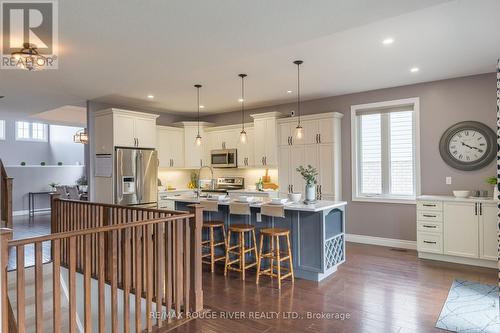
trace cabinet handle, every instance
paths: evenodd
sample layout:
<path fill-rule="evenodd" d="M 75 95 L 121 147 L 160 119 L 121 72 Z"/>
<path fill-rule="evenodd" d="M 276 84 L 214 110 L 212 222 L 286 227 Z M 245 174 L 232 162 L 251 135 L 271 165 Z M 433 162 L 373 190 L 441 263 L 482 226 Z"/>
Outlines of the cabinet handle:
<path fill-rule="evenodd" d="M 437 226 L 433 225 L 422 225 L 423 227 L 428 228 L 437 228 Z"/>
<path fill-rule="evenodd" d="M 200 161 L 200 166 L 203 166 L 203 163 L 201 158 Z"/>
<path fill-rule="evenodd" d="M 423 214 L 423 218 L 424 217 L 434 218 L 438 216 L 435 215 Z"/>
<path fill-rule="evenodd" d="M 315 139 L 316 139 L 316 143 L 320 143 L 319 142 L 318 134 L 316 134 Z"/>
<path fill-rule="evenodd" d="M 436 205 L 434 204 L 423 204 L 424 207 L 436 207 Z"/>
<path fill-rule="evenodd" d="M 321 134 L 318 134 L 318 140 L 320 144 L 321 142 Z"/>
<path fill-rule="evenodd" d="M 433 241 L 425 241 L 425 240 L 422 242 L 429 244 L 437 244 L 437 242 Z"/>
<path fill-rule="evenodd" d="M 478 205 L 479 204 L 475 203 L 475 214 L 477 217 L 478 213 Z"/>
<path fill-rule="evenodd" d="M 267 165 L 267 156 L 265 156 L 264 159 L 264 165 Z"/>
<path fill-rule="evenodd" d="M 479 203 L 479 215 L 483 216 L 482 215 L 482 203 Z"/>

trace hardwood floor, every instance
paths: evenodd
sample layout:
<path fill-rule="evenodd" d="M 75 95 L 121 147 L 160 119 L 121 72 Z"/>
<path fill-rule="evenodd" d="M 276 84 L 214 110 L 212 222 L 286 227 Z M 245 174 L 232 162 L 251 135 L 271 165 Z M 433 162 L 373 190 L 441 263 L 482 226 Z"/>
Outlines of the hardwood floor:
<path fill-rule="evenodd" d="M 497 270 L 422 260 L 417 259 L 415 250 L 403 252 L 384 247 L 347 243 L 347 261 L 333 276 L 320 283 L 297 279 L 294 286 L 286 281 L 280 293 L 276 284 L 264 278 L 259 286 L 255 286 L 255 276 L 251 276 L 244 282 L 240 281 L 237 274 L 233 273 L 225 280 L 220 265 L 214 275 L 205 270 L 203 284 L 205 307 L 213 311 L 219 317 L 223 314 L 229 315 L 233 312 L 243 312 L 247 319 L 195 319 L 173 331 L 178 332 L 348 332 L 445 332 L 434 327 L 451 285 L 453 279 L 466 279 L 491 284 L 497 283 Z M 307 318 L 307 312 L 344 314 L 351 317 L 345 320 L 332 320 Z M 249 319 L 251 312 L 280 312 L 278 319 Z M 297 312 L 303 319 L 283 319 L 283 312 Z"/>

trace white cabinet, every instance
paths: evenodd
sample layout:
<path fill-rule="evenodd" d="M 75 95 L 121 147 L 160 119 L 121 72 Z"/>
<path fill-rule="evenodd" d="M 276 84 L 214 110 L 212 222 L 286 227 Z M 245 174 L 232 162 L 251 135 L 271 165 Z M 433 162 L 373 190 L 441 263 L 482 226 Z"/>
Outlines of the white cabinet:
<path fill-rule="evenodd" d="M 494 260 L 498 260 L 498 252 L 497 248 L 498 244 L 498 224 L 497 219 L 498 209 L 497 204 L 491 203 L 481 203 L 480 209 L 479 226 L 479 239 L 480 243 L 479 254 L 482 259 Z"/>
<path fill-rule="evenodd" d="M 444 231 L 444 254 L 464 257 L 477 258 L 479 255 L 479 247 L 478 243 L 479 239 L 479 226 L 478 221 L 479 221 L 476 203 L 462 203 L 445 202 L 443 206 L 443 214 L 445 218 Z"/>
<path fill-rule="evenodd" d="M 278 140 L 276 126 L 277 126 L 276 119 L 281 114 L 277 112 L 270 112 L 268 113 L 256 114 L 251 116 L 254 120 L 254 154 L 255 166 L 272 167 L 278 165 Z"/>
<path fill-rule="evenodd" d="M 208 139 L 205 136 L 203 127 L 200 127 L 200 136 L 202 137 L 202 141 L 201 145 L 197 145 L 195 142 L 196 137 L 198 133 L 198 128 L 195 126 L 185 125 L 184 130 L 184 143 L 185 155 L 184 164 L 186 168 L 190 168 L 197 169 L 204 165 L 209 165 L 209 161 L 207 159 L 207 155 L 203 153 L 206 149 Z"/>
<path fill-rule="evenodd" d="M 118 109 L 113 109 L 100 110 L 96 112 L 94 121 L 95 125 L 95 149 L 96 153 L 107 154 L 113 153 L 115 147 L 128 147 L 151 148 L 156 148 L 156 119 L 158 115 Z"/>
<path fill-rule="evenodd" d="M 165 168 L 183 168 L 185 163 L 184 150 L 184 130 L 180 128 L 161 126 L 157 126 L 157 145 L 160 167 Z"/>
<path fill-rule="evenodd" d="M 421 196 L 417 202 L 417 249 L 421 258 L 440 260 L 489 267 L 493 267 L 495 263 L 490 261 L 497 261 L 497 203 L 492 200 L 485 200 L 457 199 L 453 197 L 439 196 Z"/>
<path fill-rule="evenodd" d="M 243 168 L 254 167 L 254 139 L 255 139 L 253 127 L 244 127 L 247 134 L 247 138 L 246 143 L 242 143 L 238 140 L 237 148 L 238 160 L 238 167 Z M 238 132 L 238 139 L 239 137 L 239 131 Z"/>
<path fill-rule="evenodd" d="M 295 169 L 301 165 L 311 165 L 319 171 L 317 190 L 317 198 L 327 200 L 341 200 L 341 122 L 342 114 L 336 113 L 326 113 L 302 117 L 301 124 L 304 130 L 304 137 L 300 141 L 294 136 L 297 123 L 297 118 L 278 119 L 279 151 L 280 149 L 278 169 L 280 192 L 285 193 L 291 191 L 304 193 L 305 182 Z M 326 137 L 326 143 L 320 140 Z"/>

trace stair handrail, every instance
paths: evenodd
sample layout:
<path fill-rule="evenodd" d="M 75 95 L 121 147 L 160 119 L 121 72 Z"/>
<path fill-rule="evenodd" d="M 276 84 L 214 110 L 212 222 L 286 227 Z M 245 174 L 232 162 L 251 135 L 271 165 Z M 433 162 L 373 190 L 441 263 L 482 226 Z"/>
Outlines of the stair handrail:
<path fill-rule="evenodd" d="M 5 224 L 4 226 L 8 228 L 12 228 L 13 214 L 12 198 L 13 184 L 13 178 L 8 176 L 8 175 L 2 160 L 0 158 L 0 213 L 1 211 L 0 220 Z"/>

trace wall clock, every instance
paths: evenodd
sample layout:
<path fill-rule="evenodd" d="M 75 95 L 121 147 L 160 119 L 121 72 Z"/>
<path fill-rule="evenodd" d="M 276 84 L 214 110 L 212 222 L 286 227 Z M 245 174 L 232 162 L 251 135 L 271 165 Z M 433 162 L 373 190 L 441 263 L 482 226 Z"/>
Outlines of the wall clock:
<path fill-rule="evenodd" d="M 456 169 L 466 171 L 477 170 L 484 167 L 493 161 L 496 155 L 496 135 L 492 129 L 486 125 L 482 123 L 474 121 L 464 121 L 456 124 L 447 129 L 443 134 L 440 140 L 439 148 L 441 156 L 448 165 Z"/>

